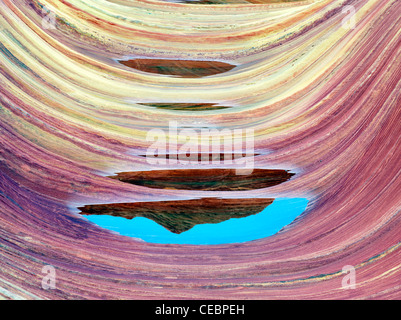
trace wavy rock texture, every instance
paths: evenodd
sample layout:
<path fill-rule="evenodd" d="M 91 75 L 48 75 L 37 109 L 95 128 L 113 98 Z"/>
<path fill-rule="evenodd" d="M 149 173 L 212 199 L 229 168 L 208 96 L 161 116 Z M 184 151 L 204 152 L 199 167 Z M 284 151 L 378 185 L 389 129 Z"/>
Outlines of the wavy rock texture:
<path fill-rule="evenodd" d="M 236 1 L 208 4 L 177 3 L 148 0 L 81 1 L 77 0 L 3 0 L 0 4 L 0 252 L 0 297 L 34 299 L 146 299 L 150 298 L 307 299 L 400 298 L 401 158 L 401 0 Z M 113 173 L 155 169 L 142 156 L 149 144 L 145 137 L 150 128 L 167 129 L 170 119 L 186 126 L 255 129 L 255 168 L 290 169 L 297 174 L 287 182 L 268 188 L 236 192 L 236 197 L 247 198 L 307 197 L 310 201 L 304 214 L 274 236 L 246 243 L 214 246 L 156 245 L 113 234 L 90 223 L 79 215 L 76 208 L 92 203 L 112 203 L 187 200 L 197 197 L 233 197 L 230 192 L 152 189 L 106 178 Z M 194 78 L 147 72 L 123 66 L 119 61 L 133 59 L 217 61 L 236 67 L 224 72 Z M 142 105 L 151 103 L 214 104 L 233 107 L 228 109 L 187 111 L 160 109 Z M 57 290 L 41 289 L 42 267 L 49 264 L 57 269 Z M 357 278 L 356 290 L 341 289 L 344 265 L 355 265 Z M 356 11 L 355 29 L 343 28 L 344 5 L 353 5 Z M 52 16 L 41 9 L 44 5 L 55 14 L 55 29 L 49 28 Z"/>

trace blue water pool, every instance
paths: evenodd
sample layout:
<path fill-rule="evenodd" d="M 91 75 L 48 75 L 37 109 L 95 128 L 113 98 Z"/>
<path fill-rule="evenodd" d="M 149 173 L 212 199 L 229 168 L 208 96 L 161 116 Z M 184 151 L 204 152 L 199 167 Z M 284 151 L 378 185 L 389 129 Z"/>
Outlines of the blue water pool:
<path fill-rule="evenodd" d="M 149 219 L 141 217 L 135 217 L 131 221 L 121 217 L 117 217 L 102 215 L 90 215 L 85 217 L 90 221 L 101 227 L 118 233 L 122 235 L 141 239 L 145 242 L 167 244 L 185 244 L 206 245 L 235 243 L 239 243 L 259 239 L 270 236 L 276 233 L 285 226 L 289 224 L 307 208 L 308 200 L 304 198 L 278 198 L 274 200 L 275 201 L 261 212 L 244 218 L 234 218 L 215 224 L 199 224 L 187 231 L 177 234 L 171 232 L 155 222 Z"/>

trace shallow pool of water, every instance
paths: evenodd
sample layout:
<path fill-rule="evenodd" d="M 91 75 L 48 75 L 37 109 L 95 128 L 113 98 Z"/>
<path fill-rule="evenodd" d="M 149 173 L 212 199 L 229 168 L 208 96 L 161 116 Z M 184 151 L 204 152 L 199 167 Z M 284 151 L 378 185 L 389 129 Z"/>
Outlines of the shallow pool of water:
<path fill-rule="evenodd" d="M 119 217 L 100 215 L 90 215 L 85 217 L 90 221 L 101 227 L 118 233 L 122 235 L 141 239 L 147 242 L 165 244 L 183 244 L 206 245 L 234 243 L 239 243 L 264 238 L 275 234 L 285 226 L 289 224 L 305 210 L 309 201 L 304 198 L 276 198 L 273 203 L 257 214 L 242 218 L 234 218 L 215 224 L 199 224 L 187 231 L 177 234 L 170 231 L 148 218 L 136 217 L 131 220 Z"/>

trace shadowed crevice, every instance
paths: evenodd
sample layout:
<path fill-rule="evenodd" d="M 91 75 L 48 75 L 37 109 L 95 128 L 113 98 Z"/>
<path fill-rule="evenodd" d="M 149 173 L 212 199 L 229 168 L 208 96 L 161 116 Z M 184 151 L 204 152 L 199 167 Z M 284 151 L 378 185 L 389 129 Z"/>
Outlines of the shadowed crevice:
<path fill-rule="evenodd" d="M 169 110 L 190 111 L 208 111 L 224 109 L 230 108 L 232 107 L 218 105 L 214 103 L 138 103 L 138 104 L 146 106 L 154 107 L 155 108 Z"/>
<path fill-rule="evenodd" d="M 218 61 L 208 61 L 186 60 L 149 59 L 133 59 L 131 60 L 119 60 L 120 63 L 128 67 L 136 69 L 145 72 L 166 75 L 172 75 L 187 78 L 198 78 L 223 73 L 229 71 L 235 67 L 235 65 L 230 64 Z"/>
<path fill-rule="evenodd" d="M 273 169 L 253 169 L 251 173 L 243 175 L 239 175 L 237 169 L 176 169 L 172 170 L 162 170 L 146 171 L 124 172 L 118 173 L 114 176 L 108 177 L 114 179 L 127 183 L 151 188 L 166 189 L 196 190 L 211 191 L 241 191 L 258 189 L 270 187 L 280 184 L 287 181 L 295 174 L 291 173 L 287 170 Z"/>
<path fill-rule="evenodd" d="M 301 2 L 306 0 L 165 0 L 166 2 L 177 3 L 189 4 L 204 5 L 209 5 L 230 4 L 245 4 L 249 3 L 256 4 L 271 4 L 282 3 Z"/>

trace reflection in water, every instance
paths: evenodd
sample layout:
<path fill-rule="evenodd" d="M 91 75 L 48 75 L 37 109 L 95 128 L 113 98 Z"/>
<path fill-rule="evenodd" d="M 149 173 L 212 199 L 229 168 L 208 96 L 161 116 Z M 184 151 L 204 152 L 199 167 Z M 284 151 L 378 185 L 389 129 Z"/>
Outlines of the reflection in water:
<path fill-rule="evenodd" d="M 215 191 L 238 191 L 251 190 L 270 187 L 280 184 L 290 179 L 294 174 L 287 170 L 271 169 L 254 169 L 251 174 L 242 175 L 238 175 L 235 169 L 179 169 L 175 170 L 161 170 L 145 171 L 125 172 L 119 173 L 115 176 L 109 177 L 124 182 L 151 188 L 168 189 L 194 190 Z"/>
<path fill-rule="evenodd" d="M 259 239 L 275 234 L 285 226 L 289 224 L 306 209 L 308 200 L 303 198 L 277 198 L 272 204 L 268 204 L 273 199 L 239 199 L 238 205 L 243 202 L 243 208 L 239 209 L 239 213 L 248 205 L 251 210 L 255 210 L 257 206 L 263 211 L 257 214 L 253 211 L 247 216 L 243 214 L 244 218 L 232 219 L 226 219 L 231 214 L 232 206 L 228 205 L 225 212 L 224 208 L 215 208 L 215 214 L 211 214 L 212 219 L 221 214 L 225 217 L 221 223 L 211 223 L 203 222 L 194 226 L 187 231 L 179 233 L 175 233 L 171 232 L 157 223 L 147 218 L 137 216 L 130 221 L 121 217 L 102 215 L 93 215 L 89 213 L 87 217 L 90 221 L 102 227 L 119 233 L 123 235 L 141 239 L 147 242 L 156 243 L 186 244 L 209 245 L 214 244 L 237 243 Z M 163 211 L 160 206 L 160 202 L 155 202 L 153 207 L 156 208 L 152 216 L 166 216 L 162 218 L 170 222 L 175 220 L 178 224 L 179 217 L 190 218 L 190 212 L 197 212 L 198 217 L 194 217 L 194 220 L 199 219 L 206 221 L 211 212 L 208 207 L 206 217 L 201 216 L 202 206 L 194 209 L 192 206 L 187 206 L 188 213 L 186 215 L 183 206 L 175 213 L 168 210 Z M 90 209 L 96 206 L 86 206 L 80 209 Z M 152 206 L 146 208 L 148 214 L 150 213 Z M 262 204 L 257 204 L 259 201 L 266 201 Z M 135 211 L 140 212 L 137 207 Z M 253 201 L 255 205 L 250 204 Z M 267 207 L 263 208 L 267 203 Z M 235 217 L 234 213 L 231 217 Z"/>
<path fill-rule="evenodd" d="M 152 220 L 174 233 L 178 234 L 187 231 L 197 224 L 214 223 L 218 223 L 233 218 L 242 218 L 260 212 L 274 201 L 274 199 L 232 199 L 210 198 L 197 199 L 173 201 L 145 202 L 89 205 L 79 208 L 84 215 L 108 215 L 130 219 L 137 217 L 144 217 Z"/>

